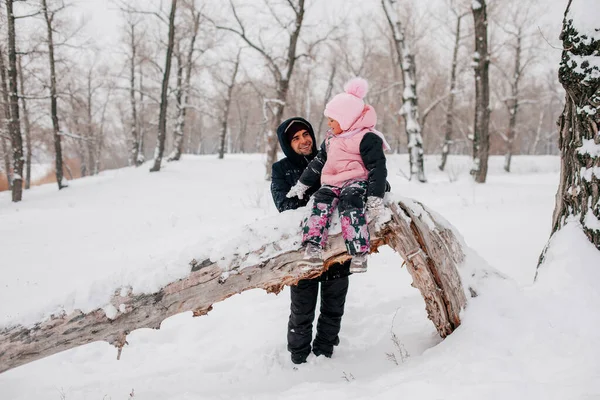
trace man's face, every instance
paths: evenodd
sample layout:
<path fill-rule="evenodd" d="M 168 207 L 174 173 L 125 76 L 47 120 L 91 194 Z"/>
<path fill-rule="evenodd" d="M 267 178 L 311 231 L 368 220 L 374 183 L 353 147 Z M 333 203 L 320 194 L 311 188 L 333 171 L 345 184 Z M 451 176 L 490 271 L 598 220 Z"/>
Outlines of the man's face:
<path fill-rule="evenodd" d="M 310 134 L 307 130 L 303 129 L 295 133 L 291 140 L 291 146 L 294 151 L 298 154 L 306 156 L 312 153 L 313 140 Z"/>

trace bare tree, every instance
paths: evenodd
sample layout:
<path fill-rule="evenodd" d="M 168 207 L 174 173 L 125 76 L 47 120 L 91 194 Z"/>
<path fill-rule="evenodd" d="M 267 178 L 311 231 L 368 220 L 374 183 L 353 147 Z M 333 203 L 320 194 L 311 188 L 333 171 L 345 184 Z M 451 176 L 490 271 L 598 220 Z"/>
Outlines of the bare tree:
<path fill-rule="evenodd" d="M 154 163 L 149 172 L 156 172 L 160 171 L 165 146 L 168 103 L 168 89 L 174 44 L 175 28 L 175 19 L 177 4 L 177 0 L 171 0 L 171 9 L 169 19 L 169 30 L 165 64 L 161 92 L 160 108 L 157 143 L 155 151 Z"/>
<path fill-rule="evenodd" d="M 59 190 L 68 186 L 63 177 L 63 162 L 61 138 L 58 114 L 58 94 L 56 74 L 55 49 L 54 42 L 54 20 L 56 13 L 65 7 L 64 2 L 60 8 L 54 11 L 49 10 L 47 4 L 47 0 L 41 0 L 42 10 L 46 24 L 47 30 L 47 36 L 48 56 L 50 71 L 50 90 L 51 116 L 53 128 L 53 132 L 55 153 L 55 160 L 56 178 Z"/>
<path fill-rule="evenodd" d="M 485 183 L 487 175 L 489 151 L 489 122 L 490 118 L 489 99 L 489 61 L 487 23 L 487 10 L 485 0 L 473 0 L 472 5 L 472 13 L 474 18 L 475 50 L 473 57 L 473 63 L 475 74 L 475 87 L 476 91 L 474 127 L 473 138 L 473 164 L 471 169 L 471 173 L 474 177 L 475 181 L 479 183 Z"/>
<path fill-rule="evenodd" d="M 18 202 L 22 200 L 23 180 L 23 167 L 24 163 L 22 137 L 20 125 L 19 106 L 17 62 L 15 23 L 15 17 L 13 7 L 13 0 L 5 0 L 8 24 L 8 87 L 9 91 L 8 104 L 10 111 L 10 119 L 8 124 L 9 132 L 11 139 L 13 176 L 12 177 L 12 202 Z"/>
<path fill-rule="evenodd" d="M 139 156 L 140 146 L 139 133 L 137 128 L 138 122 L 137 108 L 136 91 L 136 72 L 138 44 L 138 34 L 136 30 L 140 21 L 131 13 L 127 13 L 127 25 L 130 50 L 129 69 L 130 74 L 129 79 L 130 88 L 129 89 L 131 112 L 130 132 L 131 136 L 131 143 L 129 155 L 129 165 L 133 165 L 138 166 L 142 164 L 141 160 Z"/>
<path fill-rule="evenodd" d="M 505 44 L 510 50 L 513 63 L 511 72 L 507 73 L 499 63 L 495 62 L 493 64 L 499 71 L 510 87 L 509 94 L 502 99 L 509 115 L 509 121 L 507 131 L 503 138 L 506 144 L 506 148 L 504 168 L 506 172 L 510 172 L 511 161 L 514 150 L 514 142 L 517 136 L 517 124 L 520 107 L 523 103 L 521 82 L 527 69 L 531 67 L 536 55 L 530 50 L 537 44 L 529 42 L 538 35 L 534 17 L 537 17 L 531 3 L 525 4 L 519 2 L 506 5 L 507 10 L 506 21 L 499 21 L 498 25 L 509 38 Z"/>
<path fill-rule="evenodd" d="M 422 139 L 418 105 L 416 65 L 414 55 L 405 35 L 405 29 L 402 24 L 400 14 L 400 4 L 398 0 L 382 0 L 382 5 L 390 27 L 394 39 L 398 62 L 403 72 L 402 76 L 404 89 L 403 92 L 403 104 L 400 112 L 404 119 L 406 132 L 408 137 L 408 145 L 410 165 L 410 179 L 414 176 L 421 182 L 426 182 L 424 167 L 423 138 Z"/>
<path fill-rule="evenodd" d="M 11 118 L 10 113 L 8 90 L 3 47 L 0 44 L 0 93 L 2 96 L 2 108 L 3 112 L 2 119 L 2 124 L 0 124 L 0 139 L 2 147 L 4 166 L 8 186 L 9 190 L 12 190 L 12 177 L 11 164 L 10 147 L 6 142 L 12 137 L 10 136 L 9 123 Z"/>
<path fill-rule="evenodd" d="M 461 40 L 461 26 L 462 20 L 467 14 L 467 13 L 457 10 L 451 5 L 451 9 L 456 19 L 456 26 L 454 30 L 454 44 L 452 58 L 450 77 L 450 89 L 446 114 L 445 131 L 440 164 L 439 168 L 442 172 L 445 168 L 445 167 L 452 143 L 455 95 L 456 88 L 458 56 Z"/>
<path fill-rule="evenodd" d="M 145 110 L 145 97 L 144 78 L 144 74 L 143 63 L 140 63 L 139 68 L 139 83 L 140 103 L 139 122 L 138 143 L 138 147 L 136 163 L 140 165 L 145 162 L 144 143 L 145 133 L 146 129 Z"/>
<path fill-rule="evenodd" d="M 558 121 L 560 134 L 559 145 L 561 156 L 561 174 L 552 221 L 551 239 L 559 230 L 574 219 L 580 223 L 583 232 L 591 243 L 600 251 L 600 148 L 598 128 L 600 124 L 600 67 L 597 62 L 597 56 L 600 51 L 600 24 L 598 19 L 588 19 L 587 23 L 576 18 L 583 12 L 593 12 L 585 9 L 586 2 L 575 2 L 575 12 L 572 12 L 573 2 L 569 0 L 565 13 L 562 30 L 560 37 L 563 43 L 563 49 L 559 72 L 559 79 L 566 92 L 566 104 Z M 548 244 L 542 253 L 538 266 L 543 262 Z"/>
<path fill-rule="evenodd" d="M 23 112 L 23 117 L 25 140 L 26 149 L 25 164 L 25 189 L 29 189 L 31 182 L 31 168 L 32 154 L 31 131 L 31 125 L 28 104 L 26 97 L 24 73 L 22 66 L 22 58 L 18 56 L 18 69 L 21 97 L 21 105 Z"/>
<path fill-rule="evenodd" d="M 264 58 L 275 81 L 275 99 L 265 99 L 264 104 L 270 112 L 270 120 L 267 133 L 267 147 L 266 178 L 270 180 L 271 167 L 277 158 L 278 139 L 275 133 L 277 128 L 282 123 L 289 87 L 295 64 L 298 58 L 297 51 L 298 42 L 305 15 L 305 0 L 288 0 L 287 3 L 294 16 L 294 21 L 290 23 L 282 20 L 267 2 L 267 5 L 283 32 L 288 35 L 288 42 L 285 48 L 285 55 L 274 54 L 262 42 L 261 38 L 253 39 L 249 37 L 245 25 L 239 16 L 232 0 L 230 0 L 233 15 L 237 23 L 237 28 L 218 26 L 218 28 L 232 32 L 239 36 L 246 44 L 255 50 Z"/>
<path fill-rule="evenodd" d="M 236 60 L 234 64 L 233 70 L 230 81 L 227 84 L 227 92 L 225 100 L 225 105 L 222 119 L 222 123 L 220 136 L 219 155 L 219 159 L 223 159 L 225 151 L 225 140 L 227 135 L 228 127 L 228 121 L 229 117 L 233 91 L 235 84 L 236 78 L 238 73 L 240 61 L 240 52 L 238 52 Z"/>
<path fill-rule="evenodd" d="M 337 72 L 337 64 L 334 60 L 331 64 L 331 69 L 327 83 L 327 87 L 323 101 L 323 105 L 327 104 L 327 103 L 331 97 L 336 76 Z M 323 124 L 325 119 L 325 117 L 322 112 L 320 118 L 317 128 L 317 135 L 318 135 L 322 135 Z M 319 136 L 319 140 L 321 137 Z"/>
<path fill-rule="evenodd" d="M 177 58 L 178 64 L 177 81 L 176 98 L 177 112 L 176 125 L 174 131 L 174 139 L 173 150 L 166 160 L 171 161 L 176 161 L 180 159 L 183 149 L 185 125 L 187 110 L 189 106 L 192 74 L 194 65 L 194 55 L 196 48 L 196 43 L 199 31 L 201 14 L 195 7 L 193 0 L 189 6 L 189 10 L 192 21 L 191 35 L 189 45 L 186 56 L 185 63 L 183 62 L 179 42 L 177 48 Z"/>

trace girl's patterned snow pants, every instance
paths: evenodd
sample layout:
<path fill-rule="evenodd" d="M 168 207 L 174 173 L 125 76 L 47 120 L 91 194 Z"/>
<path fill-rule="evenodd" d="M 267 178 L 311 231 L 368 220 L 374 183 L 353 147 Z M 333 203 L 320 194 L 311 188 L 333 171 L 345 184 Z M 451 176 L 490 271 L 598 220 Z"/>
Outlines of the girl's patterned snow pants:
<path fill-rule="evenodd" d="M 333 212 L 338 204 L 343 237 L 346 245 L 347 250 L 350 255 L 362 254 L 369 251 L 369 234 L 365 214 L 365 202 L 367 187 L 367 181 L 354 181 L 339 187 L 324 185 L 315 193 L 313 206 L 311 214 L 303 223 L 303 234 L 302 241 L 304 245 L 310 242 L 323 248 L 327 242 L 329 228 Z"/>

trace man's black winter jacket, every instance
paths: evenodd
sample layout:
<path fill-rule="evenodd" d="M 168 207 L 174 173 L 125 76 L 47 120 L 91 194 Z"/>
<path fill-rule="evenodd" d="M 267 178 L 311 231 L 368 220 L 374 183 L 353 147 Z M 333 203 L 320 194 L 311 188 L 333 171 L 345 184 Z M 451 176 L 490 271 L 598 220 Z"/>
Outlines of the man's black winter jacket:
<path fill-rule="evenodd" d="M 310 197 L 321 186 L 318 182 L 307 191 L 303 199 L 294 198 L 286 198 L 286 194 L 288 193 L 292 186 L 296 184 L 311 160 L 316 156 L 317 152 L 316 140 L 313 129 L 310 123 L 304 119 L 300 118 L 292 118 L 283 122 L 278 128 L 277 133 L 280 145 L 286 157 L 273 164 L 272 169 L 272 173 L 271 192 L 277 209 L 281 212 L 305 206 L 308 202 Z M 313 150 L 311 155 L 307 156 L 303 156 L 296 153 L 292 148 L 286 136 L 285 132 L 288 126 L 294 122 L 299 122 L 305 124 L 309 133 L 313 140 Z M 316 279 L 322 281 L 348 276 L 350 260 L 342 264 L 334 264 L 322 275 Z"/>

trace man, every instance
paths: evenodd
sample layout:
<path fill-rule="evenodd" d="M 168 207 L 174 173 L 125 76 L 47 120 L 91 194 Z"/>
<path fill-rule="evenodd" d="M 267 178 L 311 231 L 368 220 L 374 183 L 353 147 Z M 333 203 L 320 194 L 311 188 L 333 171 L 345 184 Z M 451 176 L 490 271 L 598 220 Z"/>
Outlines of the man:
<path fill-rule="evenodd" d="M 287 339 L 292 362 L 296 364 L 304 363 L 311 351 L 312 331 L 318 294 L 320 285 L 321 295 L 320 315 L 317 324 L 317 333 L 312 345 L 312 352 L 316 355 L 332 356 L 334 346 L 339 344 L 339 334 L 346 296 L 348 288 L 350 259 L 343 264 L 335 264 L 319 277 L 300 281 L 296 286 L 291 286 L 291 312 L 289 317 Z M 280 212 L 305 206 L 311 196 L 320 186 L 309 188 L 303 199 L 285 197 L 291 187 L 296 184 L 307 165 L 317 154 L 314 131 L 309 122 L 301 118 L 292 118 L 283 122 L 278 128 L 277 132 L 280 145 L 286 157 L 273 164 L 271 190 L 276 207 Z"/>

